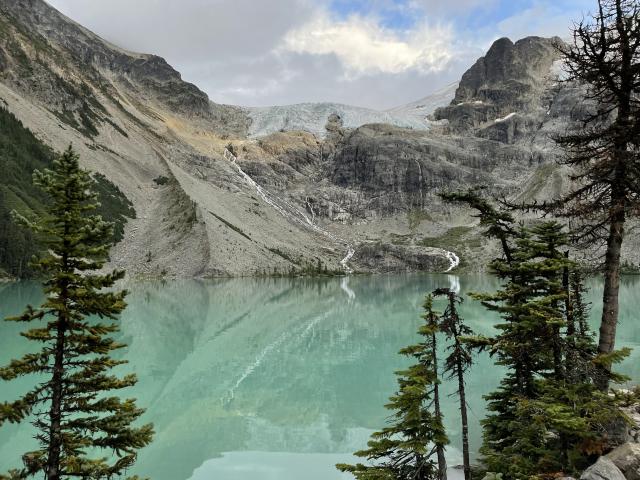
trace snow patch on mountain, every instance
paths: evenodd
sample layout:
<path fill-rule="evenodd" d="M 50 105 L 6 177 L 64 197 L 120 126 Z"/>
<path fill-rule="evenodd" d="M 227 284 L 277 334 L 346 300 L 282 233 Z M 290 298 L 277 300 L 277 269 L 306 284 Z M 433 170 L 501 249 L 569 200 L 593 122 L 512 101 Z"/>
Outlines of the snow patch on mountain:
<path fill-rule="evenodd" d="M 456 90 L 458 87 L 459 83 L 455 82 L 444 87 L 421 99 L 411 103 L 388 110 L 387 113 L 405 118 L 411 118 L 415 120 L 424 120 L 438 108 L 448 106 L 454 98 Z"/>

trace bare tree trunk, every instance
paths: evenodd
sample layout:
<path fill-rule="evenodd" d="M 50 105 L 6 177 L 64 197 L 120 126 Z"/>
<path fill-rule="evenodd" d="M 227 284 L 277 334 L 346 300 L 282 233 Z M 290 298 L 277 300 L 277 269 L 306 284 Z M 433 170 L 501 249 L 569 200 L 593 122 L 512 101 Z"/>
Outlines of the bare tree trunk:
<path fill-rule="evenodd" d="M 620 64 L 620 86 L 617 95 L 617 118 L 614 126 L 617 132 L 614 149 L 612 153 L 616 162 L 614 173 L 614 181 L 612 186 L 609 231 L 606 250 L 603 299 L 603 308 L 601 321 L 598 351 L 604 354 L 611 353 L 614 349 L 619 310 L 619 297 L 621 249 L 624 237 L 625 209 L 627 202 L 625 187 L 627 172 L 626 163 L 629 159 L 628 144 L 629 129 L 631 125 L 632 107 L 631 96 L 633 91 L 634 75 L 634 50 L 631 46 L 622 0 L 615 0 L 616 28 L 619 40 L 618 51 L 621 57 Z M 608 390 L 611 366 L 605 366 L 602 373 L 597 380 L 598 386 L 603 390 Z"/>
<path fill-rule="evenodd" d="M 469 443 L 468 421 L 466 400 L 466 396 L 464 380 L 464 373 L 462 365 L 458 362 L 457 367 L 458 385 L 459 394 L 462 430 L 463 467 L 464 475 L 465 480 L 470 480 L 471 478 Z"/>
<path fill-rule="evenodd" d="M 444 446 L 440 444 L 436 445 L 436 449 L 438 464 L 438 480 L 447 480 L 447 469 L 446 460 L 444 454 Z M 437 380 L 434 385 L 434 405 L 435 415 L 442 424 L 442 418 L 439 393 L 439 385 Z M 433 358 L 434 370 L 438 373 L 438 368 L 436 346 L 436 337 L 433 333 L 433 349 L 432 354 Z"/>
<path fill-rule="evenodd" d="M 49 415 L 50 426 L 46 478 L 48 480 L 58 480 L 62 477 L 59 469 L 62 443 L 61 425 L 62 415 L 62 394 L 64 349 L 66 322 L 63 317 L 59 317 L 57 331 L 57 335 L 55 349 L 55 357 L 52 378 L 52 400 Z"/>
<path fill-rule="evenodd" d="M 64 367 L 65 337 L 67 325 L 68 281 L 64 278 L 61 282 L 60 301 L 63 305 L 62 309 L 58 314 L 57 332 L 54 356 L 54 363 L 51 382 L 51 405 L 49 415 L 50 426 L 46 475 L 46 480 L 60 480 L 62 473 L 60 469 L 60 459 L 62 451 L 62 409 L 63 395 Z M 69 270 L 67 253 L 63 253 L 62 258 L 62 270 L 66 272 Z M 65 225 L 65 235 L 64 246 L 68 249 L 68 242 L 65 237 L 69 235 L 69 227 Z"/>
<path fill-rule="evenodd" d="M 624 226 L 625 218 L 624 203 L 618 202 L 612 217 L 607 245 L 604 278 L 603 306 L 599 336 L 598 352 L 605 354 L 611 353 L 614 349 L 619 309 L 620 264 L 621 250 L 624 234 Z M 604 390 L 608 389 L 610 368 L 605 366 L 603 374 L 598 377 L 598 386 Z"/>

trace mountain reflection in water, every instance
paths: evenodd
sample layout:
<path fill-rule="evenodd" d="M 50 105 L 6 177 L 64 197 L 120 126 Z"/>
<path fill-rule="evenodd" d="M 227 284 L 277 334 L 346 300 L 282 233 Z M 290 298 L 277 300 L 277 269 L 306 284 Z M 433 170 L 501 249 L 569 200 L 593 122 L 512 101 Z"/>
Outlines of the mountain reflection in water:
<path fill-rule="evenodd" d="M 336 462 L 351 461 L 353 451 L 364 448 L 371 432 L 382 427 L 388 415 L 383 406 L 396 387 L 394 371 L 407 364 L 396 352 L 402 347 L 415 342 L 424 294 L 438 287 L 459 288 L 461 293 L 495 290 L 499 283 L 491 276 L 420 275 L 416 274 L 315 279 L 239 279 L 130 284 L 129 306 L 122 317 L 121 339 L 130 346 L 120 353 L 131 362 L 120 369 L 137 372 L 140 383 L 122 395 L 137 397 L 139 405 L 148 409 L 144 419 L 155 423 L 156 437 L 151 446 L 142 451 L 134 472 L 158 480 L 246 480 L 255 478 L 289 480 L 303 478 L 327 480 L 347 478 L 332 467 Z M 488 356 L 480 355 L 467 378 L 472 449 L 478 449 L 481 439 L 479 422 L 485 413 L 483 396 L 497 386 L 501 373 Z M 640 308 L 639 277 L 624 277 L 621 289 L 621 315 L 617 347 L 640 344 L 640 323 L 634 320 Z M 0 429 L 0 464 L 2 471 L 18 465 L 21 454 L 35 446 L 32 427 L 25 425 L 7 425 Z M 0 286 L 0 316 L 19 314 L 27 303 L 36 304 L 42 299 L 38 284 L 25 282 Z M 453 381 L 444 381 L 444 419 L 452 443 L 448 453 L 450 465 L 461 463 L 458 406 Z M 0 364 L 27 352 L 28 343 L 17 335 L 22 325 L 0 323 Z M 460 310 L 476 333 L 491 334 L 496 317 L 468 298 Z M 14 399 L 35 381 L 27 378 L 1 385 L 0 401 Z M 594 279 L 589 282 L 593 322 L 597 324 L 601 282 Z M 640 381 L 639 348 L 619 370 Z"/>

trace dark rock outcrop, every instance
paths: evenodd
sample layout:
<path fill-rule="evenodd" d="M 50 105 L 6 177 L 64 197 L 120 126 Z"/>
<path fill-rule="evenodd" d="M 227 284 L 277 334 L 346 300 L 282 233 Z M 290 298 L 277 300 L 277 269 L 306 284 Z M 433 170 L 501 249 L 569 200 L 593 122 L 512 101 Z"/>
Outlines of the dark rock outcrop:
<path fill-rule="evenodd" d="M 420 246 L 409 246 L 386 244 L 363 244 L 359 246 L 353 259 L 360 267 L 368 270 L 382 273 L 404 271 L 410 272 L 421 271 L 439 272 L 446 271 L 450 264 L 442 252 L 440 252 Z"/>
<path fill-rule="evenodd" d="M 496 191 L 512 188 L 519 177 L 549 160 L 549 156 L 536 148 L 507 145 L 492 138 L 472 137 L 445 137 L 384 125 L 367 125 L 355 130 L 339 145 L 331 164 L 330 178 L 332 183 L 338 187 L 357 189 L 366 193 L 371 202 L 362 208 L 375 210 L 384 215 L 415 208 L 422 208 L 438 203 L 436 196 L 437 191 L 464 188 L 471 185 L 488 185 Z M 514 136 L 508 129 L 495 135 Z"/>

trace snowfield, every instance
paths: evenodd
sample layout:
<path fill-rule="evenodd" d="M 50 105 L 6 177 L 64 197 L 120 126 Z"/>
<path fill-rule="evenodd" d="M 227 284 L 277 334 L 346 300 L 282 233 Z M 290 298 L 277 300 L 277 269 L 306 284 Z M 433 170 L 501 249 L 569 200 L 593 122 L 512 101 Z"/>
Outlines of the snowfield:
<path fill-rule="evenodd" d="M 249 131 L 250 137 L 259 137 L 280 131 L 305 131 L 320 137 L 324 137 L 326 133 L 325 127 L 329 116 L 335 113 L 341 117 L 344 126 L 348 128 L 356 128 L 365 124 L 384 123 L 402 127 L 420 130 L 428 130 L 431 124 L 427 117 L 434 112 L 436 108 L 448 105 L 454 96 L 458 84 L 452 84 L 420 100 L 406 105 L 383 111 L 335 103 L 306 103 L 283 106 L 261 107 L 247 107 L 246 111 L 252 121 Z"/>

